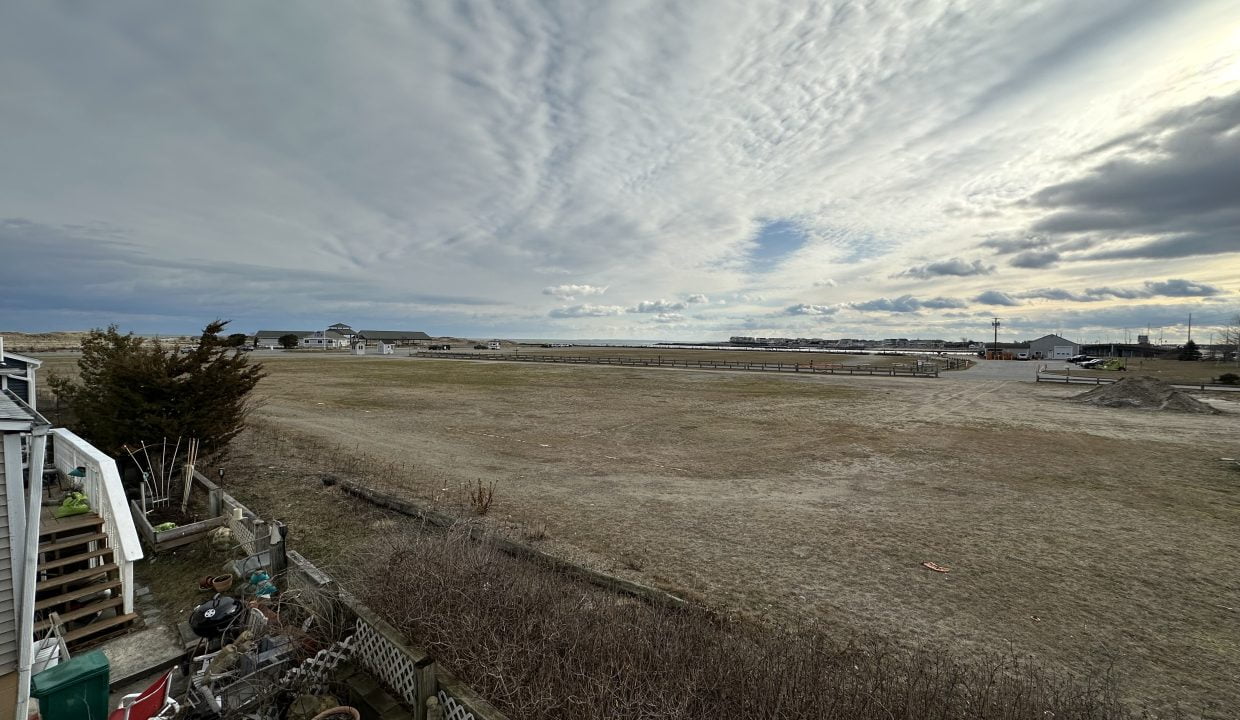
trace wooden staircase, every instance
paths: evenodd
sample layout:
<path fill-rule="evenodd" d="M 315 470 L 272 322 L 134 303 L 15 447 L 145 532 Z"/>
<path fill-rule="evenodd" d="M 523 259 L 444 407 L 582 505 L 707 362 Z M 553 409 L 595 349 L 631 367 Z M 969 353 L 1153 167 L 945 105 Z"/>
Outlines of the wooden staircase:
<path fill-rule="evenodd" d="M 56 519 L 45 513 L 41 521 L 34 629 L 36 638 L 44 636 L 51 625 L 51 612 L 57 613 L 61 625 L 60 630 L 70 649 L 79 649 L 128 630 L 139 617 L 134 613 L 124 614 L 122 609 L 121 576 L 103 528 L 104 521 L 98 514 L 89 513 Z"/>

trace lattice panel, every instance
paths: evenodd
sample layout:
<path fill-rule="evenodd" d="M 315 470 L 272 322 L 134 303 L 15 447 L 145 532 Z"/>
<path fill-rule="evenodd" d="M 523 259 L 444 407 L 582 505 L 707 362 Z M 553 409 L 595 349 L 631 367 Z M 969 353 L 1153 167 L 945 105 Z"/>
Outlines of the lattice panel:
<path fill-rule="evenodd" d="M 230 516 L 229 525 L 234 538 L 247 553 L 252 554 L 256 552 L 255 534 L 248 527 L 244 518 L 240 520 L 235 519 Z"/>
<path fill-rule="evenodd" d="M 438 699 L 443 712 L 443 716 L 444 720 L 477 720 L 475 715 L 467 710 L 465 706 L 449 695 L 443 690 L 438 691 Z"/>
<path fill-rule="evenodd" d="M 405 703 L 412 707 L 418 707 L 417 683 L 418 671 L 414 660 L 359 617 L 357 622 L 353 646 L 354 657 L 360 663 L 389 689 L 396 692 Z"/>
<path fill-rule="evenodd" d="M 347 660 L 352 654 L 354 635 L 317 652 L 315 656 L 307 659 L 299 666 L 290 670 L 279 682 L 286 687 L 296 683 L 301 692 L 319 693 L 324 691 L 324 684 L 331 671 L 335 669 L 341 661 Z"/>

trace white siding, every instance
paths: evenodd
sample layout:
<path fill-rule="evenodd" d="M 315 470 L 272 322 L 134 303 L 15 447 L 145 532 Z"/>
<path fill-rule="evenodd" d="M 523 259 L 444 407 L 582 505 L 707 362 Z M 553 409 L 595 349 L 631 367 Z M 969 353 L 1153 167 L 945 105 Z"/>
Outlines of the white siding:
<path fill-rule="evenodd" d="M 18 657 L 18 649 L 15 630 L 17 617 L 14 608 L 14 588 L 10 557 L 10 536 L 9 507 L 5 467 L 4 443 L 0 442 L 0 488 L 6 488 L 5 492 L 0 492 L 0 537 L 3 541 L 0 551 L 0 565 L 4 566 L 0 574 L 0 677 L 16 669 Z"/>

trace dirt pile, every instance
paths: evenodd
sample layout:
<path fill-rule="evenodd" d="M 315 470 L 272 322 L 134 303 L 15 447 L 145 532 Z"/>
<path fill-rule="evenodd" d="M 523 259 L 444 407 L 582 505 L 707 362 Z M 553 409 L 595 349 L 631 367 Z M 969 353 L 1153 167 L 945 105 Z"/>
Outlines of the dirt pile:
<path fill-rule="evenodd" d="M 1091 405 L 1206 414 L 1219 414 L 1219 410 L 1198 400 L 1158 379 L 1147 377 L 1135 376 L 1121 379 L 1114 383 L 1102 385 L 1080 395 L 1074 396 L 1071 400 Z"/>

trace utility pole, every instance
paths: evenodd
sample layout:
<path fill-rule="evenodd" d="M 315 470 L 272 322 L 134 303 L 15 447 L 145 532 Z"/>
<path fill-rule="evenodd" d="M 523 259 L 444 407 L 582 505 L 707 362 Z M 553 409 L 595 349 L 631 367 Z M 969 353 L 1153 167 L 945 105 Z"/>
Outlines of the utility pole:
<path fill-rule="evenodd" d="M 1192 342 L 1192 315 L 1190 311 L 1188 319 L 1188 336 L 1187 338 L 1188 342 Z"/>
<path fill-rule="evenodd" d="M 994 317 L 991 324 L 994 330 L 994 339 L 993 352 L 997 354 L 999 349 L 997 337 L 999 328 L 1001 324 L 1000 322 L 1000 318 Z"/>

